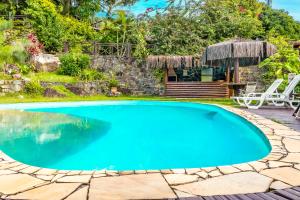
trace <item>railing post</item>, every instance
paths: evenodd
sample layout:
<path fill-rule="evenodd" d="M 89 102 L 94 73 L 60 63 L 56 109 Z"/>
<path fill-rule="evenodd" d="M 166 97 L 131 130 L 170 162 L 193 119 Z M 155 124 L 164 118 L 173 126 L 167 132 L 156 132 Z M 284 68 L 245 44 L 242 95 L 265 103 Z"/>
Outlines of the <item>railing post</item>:
<path fill-rule="evenodd" d="M 131 43 L 128 43 L 127 46 L 127 57 L 130 58 L 131 58 L 131 54 L 132 48 Z"/>
<path fill-rule="evenodd" d="M 96 44 L 97 45 L 96 41 L 93 41 L 93 59 L 92 62 L 94 67 L 96 60 L 97 48 Z"/>
<path fill-rule="evenodd" d="M 64 42 L 64 53 L 68 53 L 69 51 L 69 44 L 66 40 L 66 42 Z"/>

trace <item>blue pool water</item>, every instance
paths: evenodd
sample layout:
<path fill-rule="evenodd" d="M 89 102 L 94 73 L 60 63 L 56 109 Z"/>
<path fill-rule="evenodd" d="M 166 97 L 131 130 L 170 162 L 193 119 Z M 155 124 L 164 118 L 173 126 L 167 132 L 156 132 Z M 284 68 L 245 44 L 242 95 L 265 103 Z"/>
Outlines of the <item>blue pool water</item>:
<path fill-rule="evenodd" d="M 27 104 L 13 105 L 7 106 L 17 110 L 10 110 L 0 111 L 0 149 L 13 158 L 30 165 L 57 169 L 74 170 L 108 169 L 119 170 L 162 169 L 179 168 L 193 168 L 234 164 L 257 160 L 266 156 L 271 150 L 270 144 L 261 131 L 242 118 L 221 108 L 215 106 L 191 103 L 167 102 L 127 101 L 107 101 L 102 102 Z"/>

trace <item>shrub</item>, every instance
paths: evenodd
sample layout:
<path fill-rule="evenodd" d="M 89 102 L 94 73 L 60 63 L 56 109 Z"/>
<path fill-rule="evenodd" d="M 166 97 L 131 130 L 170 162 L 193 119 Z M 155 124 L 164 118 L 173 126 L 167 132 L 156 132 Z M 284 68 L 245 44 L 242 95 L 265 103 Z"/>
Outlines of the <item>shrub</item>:
<path fill-rule="evenodd" d="M 271 84 L 275 79 L 282 78 L 286 81 L 282 84 L 281 85 L 280 89 L 284 88 L 285 85 L 287 85 L 288 79 L 288 74 L 291 73 L 299 74 L 300 72 L 300 65 L 299 52 L 293 48 L 285 38 L 281 36 L 282 37 L 273 37 L 269 38 L 270 42 L 277 46 L 277 52 L 273 55 L 261 62 L 259 66 L 262 70 L 261 77 L 262 82 L 267 85 Z"/>
<path fill-rule="evenodd" d="M 53 89 L 59 93 L 67 97 L 75 96 L 76 95 L 69 90 L 63 85 L 57 85 L 50 88 Z"/>
<path fill-rule="evenodd" d="M 81 72 L 80 77 L 80 79 L 85 81 L 89 81 L 100 80 L 104 79 L 104 77 L 103 73 L 96 71 L 98 70 L 90 69 L 85 69 Z"/>
<path fill-rule="evenodd" d="M 40 84 L 40 82 L 36 81 L 31 81 L 26 84 L 24 89 L 27 94 L 32 95 L 42 95 L 44 93 L 44 89 Z"/>
<path fill-rule="evenodd" d="M 24 75 L 30 74 L 28 73 L 31 72 L 33 70 L 33 66 L 24 64 L 24 65 L 21 64 L 17 66 L 19 67 L 21 73 Z"/>
<path fill-rule="evenodd" d="M 56 7 L 51 0 L 28 0 L 28 7 L 23 14 L 30 15 L 31 23 L 39 39 L 44 45 L 46 50 L 50 52 L 52 51 L 56 52 L 62 50 L 63 46 L 63 39 L 65 32 L 65 28 L 62 22 L 59 17 L 59 13 L 56 11 Z"/>
<path fill-rule="evenodd" d="M 110 88 L 114 87 L 118 87 L 119 85 L 119 81 L 113 77 L 113 78 L 109 80 L 109 86 Z"/>
<path fill-rule="evenodd" d="M 24 64 L 27 59 L 27 55 L 25 49 L 25 45 L 24 41 L 20 40 L 15 40 L 12 45 L 7 39 L 8 31 L 12 30 L 12 24 L 10 21 L 2 20 L 0 18 L 0 68 L 2 68 L 9 64 Z"/>
<path fill-rule="evenodd" d="M 60 57 L 60 59 L 61 65 L 59 70 L 59 74 L 65 75 L 76 76 L 80 75 L 82 71 L 90 66 L 90 59 L 89 55 L 76 53 L 69 53 Z"/>
<path fill-rule="evenodd" d="M 27 0 L 28 4 L 28 8 L 25 10 L 24 14 L 30 16 L 30 20 L 33 27 L 37 35 L 39 40 L 43 43 L 46 51 L 51 52 L 60 52 L 63 48 L 64 42 L 68 42 L 72 47 L 82 43 L 83 41 L 95 39 L 93 38 L 96 33 L 93 28 L 89 23 L 84 21 L 80 21 L 70 16 L 64 16 L 59 13 L 60 9 L 58 6 L 58 10 L 53 0 Z"/>

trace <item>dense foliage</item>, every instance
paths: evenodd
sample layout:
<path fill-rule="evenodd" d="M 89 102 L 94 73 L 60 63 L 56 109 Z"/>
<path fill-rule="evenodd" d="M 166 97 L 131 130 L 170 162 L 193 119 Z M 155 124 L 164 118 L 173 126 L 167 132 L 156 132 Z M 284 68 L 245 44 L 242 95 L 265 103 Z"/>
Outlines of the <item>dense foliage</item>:
<path fill-rule="evenodd" d="M 61 57 L 61 67 L 59 74 L 75 76 L 76 80 L 101 80 L 106 77 L 102 74 L 89 68 L 91 58 L 84 53 L 91 52 L 97 52 L 92 42 L 107 43 L 113 43 L 117 46 L 116 55 L 121 56 L 125 53 L 124 47 L 132 43 L 132 54 L 135 58 L 142 59 L 150 54 L 159 55 L 195 55 L 199 56 L 206 46 L 219 42 L 236 38 L 268 40 L 277 46 L 278 52 L 261 64 L 262 78 L 267 84 L 277 77 L 285 77 L 288 72 L 300 73 L 300 66 L 298 52 L 293 49 L 289 42 L 291 40 L 300 40 L 300 23 L 283 10 L 272 9 L 258 0 L 189 0 L 181 1 L 169 0 L 169 6 L 164 10 L 158 10 L 149 7 L 143 14 L 136 16 L 124 11 L 119 10 L 120 6 L 131 6 L 138 0 L 26 0 L 22 1 L 16 0 L 3 0 L 0 4 L 0 13 L 9 17 L 19 14 L 24 14 L 28 17 L 22 21 L 20 26 L 15 26 L 12 30 L 13 22 L 0 20 L 0 67 L 11 64 L 18 65 L 21 71 L 28 73 L 31 68 L 27 66 L 29 57 L 42 52 L 56 53 L 60 54 L 65 51 L 69 52 Z M 153 73 L 160 79 L 163 73 L 158 71 Z M 111 85 L 118 85 L 111 75 Z M 31 26 L 26 26 L 22 24 L 29 20 Z M 101 17 L 96 17 L 99 12 L 106 13 Z"/>
<path fill-rule="evenodd" d="M 261 15 L 262 24 L 266 33 L 266 35 L 277 36 L 283 36 L 286 38 L 294 40 L 299 40 L 300 38 L 300 23 L 295 21 L 291 16 L 289 16 L 287 12 L 283 10 L 277 10 L 266 7 L 263 11 Z"/>
<path fill-rule="evenodd" d="M 91 63 L 90 62 L 90 58 L 88 55 L 75 53 L 69 53 L 60 57 L 61 64 L 60 68 L 59 73 L 63 75 L 77 76 L 80 75 L 83 70 L 89 68 Z"/>
<path fill-rule="evenodd" d="M 8 65 L 12 64 L 16 65 L 20 65 L 25 64 L 27 58 L 26 45 L 26 41 L 20 39 L 13 42 L 13 44 L 8 40 L 7 39 L 7 31 L 9 31 L 13 26 L 11 21 L 1 20 L 0 21 L 0 69 L 7 66 Z"/>
<path fill-rule="evenodd" d="M 26 84 L 24 89 L 26 93 L 34 96 L 37 95 L 41 95 L 43 94 L 45 89 L 42 87 L 39 81 L 31 81 L 27 83 Z"/>
<path fill-rule="evenodd" d="M 288 79 L 288 74 L 291 73 L 300 74 L 300 66 L 299 51 L 294 49 L 293 49 L 292 45 L 289 44 L 284 37 L 280 36 L 281 37 L 273 38 L 269 38 L 269 41 L 277 46 L 277 53 L 263 61 L 260 65 L 261 69 L 262 68 L 261 81 L 262 79 L 265 83 L 267 85 L 271 84 L 274 80 L 278 78 L 282 78 L 286 80 Z"/>
<path fill-rule="evenodd" d="M 94 38 L 94 31 L 90 24 L 86 22 L 77 20 L 71 17 L 67 17 L 60 15 L 55 4 L 50 0 L 28 0 L 28 6 L 24 12 L 25 14 L 29 15 L 34 29 L 39 39 L 44 45 L 46 50 L 50 52 L 55 52 L 62 51 L 65 43 L 68 42 L 73 46 L 76 46 L 76 44 L 79 44 L 84 41 L 90 40 Z"/>

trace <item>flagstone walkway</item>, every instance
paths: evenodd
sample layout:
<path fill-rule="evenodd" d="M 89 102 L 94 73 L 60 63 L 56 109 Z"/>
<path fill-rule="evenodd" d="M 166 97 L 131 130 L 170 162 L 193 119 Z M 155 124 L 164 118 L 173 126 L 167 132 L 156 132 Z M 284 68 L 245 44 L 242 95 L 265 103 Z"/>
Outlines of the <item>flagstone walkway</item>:
<path fill-rule="evenodd" d="M 268 138 L 272 146 L 272 151 L 267 157 L 257 161 L 241 164 L 226 166 L 204 168 L 157 170 L 121 171 L 67 171 L 48 169 L 29 166 L 13 160 L 0 151 L 0 198 L 5 199 L 45 199 L 58 200 L 62 199 L 71 200 L 87 199 L 91 200 L 98 199 L 151 199 L 195 197 L 266 192 L 272 190 L 288 188 L 296 186 L 300 186 L 300 132 L 295 131 L 283 125 L 247 111 L 229 107 L 223 107 L 244 117 L 261 129 Z"/>

